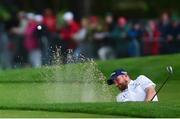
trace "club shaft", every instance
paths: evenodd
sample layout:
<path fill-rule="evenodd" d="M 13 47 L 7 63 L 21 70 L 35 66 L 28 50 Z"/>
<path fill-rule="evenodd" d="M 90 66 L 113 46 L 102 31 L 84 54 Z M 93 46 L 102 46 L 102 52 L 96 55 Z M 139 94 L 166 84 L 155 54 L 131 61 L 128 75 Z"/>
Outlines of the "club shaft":
<path fill-rule="evenodd" d="M 155 97 L 159 92 L 166 83 L 170 77 L 170 73 L 167 78 L 158 90 L 155 94 L 151 100 L 152 102 Z"/>

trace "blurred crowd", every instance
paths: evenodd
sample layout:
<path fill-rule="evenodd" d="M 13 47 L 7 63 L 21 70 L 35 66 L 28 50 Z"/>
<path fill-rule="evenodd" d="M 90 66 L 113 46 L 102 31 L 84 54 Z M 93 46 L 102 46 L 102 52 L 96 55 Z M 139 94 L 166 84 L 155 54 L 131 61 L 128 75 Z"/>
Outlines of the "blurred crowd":
<path fill-rule="evenodd" d="M 178 18 L 173 18 L 166 12 L 162 13 L 160 17 L 155 19 L 138 19 L 134 20 L 125 18 L 124 16 L 120 16 L 115 19 L 112 13 L 106 13 L 105 18 L 94 16 L 82 17 L 77 23 L 72 12 L 68 11 L 61 14 L 54 14 L 51 9 L 45 9 L 42 14 L 38 14 L 27 12 L 21 11 L 13 15 L 11 19 L 7 21 L 0 20 L 0 68 L 5 69 L 20 67 L 30 66 L 35 67 L 39 67 L 43 65 L 51 65 L 53 58 L 53 53 L 58 51 L 62 57 L 62 62 L 66 63 L 68 52 L 69 54 L 69 49 L 73 50 L 72 55 L 77 61 L 81 54 L 86 57 L 103 60 L 126 57 L 134 57 L 150 55 L 156 55 L 163 54 L 176 53 L 180 52 L 180 26 Z"/>

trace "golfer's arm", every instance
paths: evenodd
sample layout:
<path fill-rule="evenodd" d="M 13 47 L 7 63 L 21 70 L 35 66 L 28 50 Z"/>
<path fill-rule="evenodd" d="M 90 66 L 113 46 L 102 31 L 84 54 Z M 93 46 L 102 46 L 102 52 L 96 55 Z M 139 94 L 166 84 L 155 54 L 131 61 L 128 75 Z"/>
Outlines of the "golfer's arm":
<path fill-rule="evenodd" d="M 146 96 L 144 101 L 151 101 L 151 100 L 156 93 L 154 86 L 151 86 L 145 89 L 146 93 Z"/>

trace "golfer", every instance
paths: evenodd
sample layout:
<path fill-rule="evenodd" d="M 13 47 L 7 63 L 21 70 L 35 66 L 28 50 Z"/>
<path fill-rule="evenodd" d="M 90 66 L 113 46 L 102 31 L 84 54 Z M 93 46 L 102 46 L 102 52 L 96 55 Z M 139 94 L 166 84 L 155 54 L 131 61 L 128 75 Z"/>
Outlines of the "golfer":
<path fill-rule="evenodd" d="M 114 71 L 113 71 L 111 75 L 109 80 L 107 80 L 108 85 L 115 84 L 116 87 L 121 91 L 117 96 L 116 98 L 117 102 L 135 101 L 150 101 L 156 93 L 155 88 L 156 85 L 148 78 L 146 76 L 142 75 L 138 76 L 136 80 L 131 80 L 126 71 L 122 69 L 118 69 Z M 158 101 L 158 99 L 156 95 L 155 97 L 152 101 Z"/>

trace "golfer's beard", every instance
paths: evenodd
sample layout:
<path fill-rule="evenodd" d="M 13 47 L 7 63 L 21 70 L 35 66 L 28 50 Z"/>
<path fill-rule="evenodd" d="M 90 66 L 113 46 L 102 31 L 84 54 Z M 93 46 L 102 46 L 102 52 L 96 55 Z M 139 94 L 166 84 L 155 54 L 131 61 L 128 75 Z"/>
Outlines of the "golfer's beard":
<path fill-rule="evenodd" d="M 128 86 L 126 85 L 121 85 L 121 87 L 119 87 L 120 92 L 121 91 L 125 91 L 123 90 L 127 89 Z"/>
<path fill-rule="evenodd" d="M 125 81 L 123 85 L 119 86 L 119 90 L 122 91 L 123 91 L 128 88 L 128 81 Z"/>

